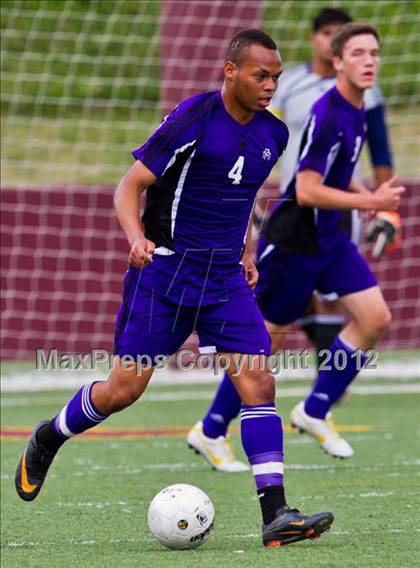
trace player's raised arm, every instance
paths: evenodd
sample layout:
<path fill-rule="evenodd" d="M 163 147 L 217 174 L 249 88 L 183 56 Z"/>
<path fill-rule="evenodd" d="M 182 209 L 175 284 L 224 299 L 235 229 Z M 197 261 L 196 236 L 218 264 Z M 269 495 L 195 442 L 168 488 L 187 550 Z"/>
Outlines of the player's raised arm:
<path fill-rule="evenodd" d="M 127 238 L 130 248 L 129 262 L 138 268 L 146 265 L 151 262 L 154 250 L 154 243 L 146 239 L 144 233 L 139 216 L 139 200 L 141 193 L 156 181 L 156 177 L 141 161 L 137 160 L 129 169 L 119 182 L 114 195 L 114 204 L 119 222 Z"/>
<path fill-rule="evenodd" d="M 380 185 L 375 192 L 362 193 L 346 192 L 339 189 L 333 188 L 323 184 L 321 174 L 312 170 L 304 170 L 297 175 L 296 188 L 297 200 L 300 206 L 328 209 L 343 209 L 378 210 L 385 209 L 394 210 L 398 208 L 401 196 L 405 190 L 404 186 L 397 185 L 397 177 L 394 177 Z"/>

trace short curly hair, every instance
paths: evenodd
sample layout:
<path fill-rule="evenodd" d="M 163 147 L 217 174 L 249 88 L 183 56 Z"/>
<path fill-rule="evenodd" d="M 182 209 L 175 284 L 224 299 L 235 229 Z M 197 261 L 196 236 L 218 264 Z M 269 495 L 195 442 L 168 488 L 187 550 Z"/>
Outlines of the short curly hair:
<path fill-rule="evenodd" d="M 225 61 L 231 61 L 237 65 L 241 65 L 247 51 L 251 45 L 259 45 L 271 50 L 279 50 L 274 40 L 265 32 L 261 30 L 252 28 L 250 29 L 246 29 L 239 32 L 231 39 L 225 54 Z"/>

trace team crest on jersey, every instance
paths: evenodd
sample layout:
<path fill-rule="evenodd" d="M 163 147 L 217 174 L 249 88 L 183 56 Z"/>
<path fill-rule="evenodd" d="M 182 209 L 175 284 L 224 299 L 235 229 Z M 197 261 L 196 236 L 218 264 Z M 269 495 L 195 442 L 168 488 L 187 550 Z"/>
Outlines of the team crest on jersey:
<path fill-rule="evenodd" d="M 270 160 L 271 158 L 271 150 L 269 148 L 265 148 L 262 154 L 262 158 L 265 160 Z"/>

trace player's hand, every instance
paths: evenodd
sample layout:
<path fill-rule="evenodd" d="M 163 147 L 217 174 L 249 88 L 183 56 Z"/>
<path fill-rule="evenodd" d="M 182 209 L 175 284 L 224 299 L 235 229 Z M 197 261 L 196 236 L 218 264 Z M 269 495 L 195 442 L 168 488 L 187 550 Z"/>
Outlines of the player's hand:
<path fill-rule="evenodd" d="M 242 263 L 244 267 L 245 275 L 247 281 L 251 289 L 255 288 L 257 284 L 259 275 L 256 267 L 253 261 L 245 255 L 242 259 Z"/>
<path fill-rule="evenodd" d="M 372 254 L 373 258 L 378 258 L 385 252 L 392 252 L 400 246 L 401 242 L 401 225 L 399 212 L 391 211 L 379 211 L 374 219 L 369 223 L 366 234 L 368 242 L 374 242 Z"/>
<path fill-rule="evenodd" d="M 147 239 L 143 236 L 135 239 L 132 244 L 129 256 L 129 263 L 137 268 L 141 268 L 145 266 L 153 261 L 153 256 L 155 248 L 155 244 L 151 241 Z"/>
<path fill-rule="evenodd" d="M 383 183 L 375 190 L 373 194 L 375 203 L 375 210 L 397 210 L 400 203 L 401 195 L 406 191 L 405 187 L 401 185 L 397 185 L 398 181 L 398 176 L 395 176 Z"/>

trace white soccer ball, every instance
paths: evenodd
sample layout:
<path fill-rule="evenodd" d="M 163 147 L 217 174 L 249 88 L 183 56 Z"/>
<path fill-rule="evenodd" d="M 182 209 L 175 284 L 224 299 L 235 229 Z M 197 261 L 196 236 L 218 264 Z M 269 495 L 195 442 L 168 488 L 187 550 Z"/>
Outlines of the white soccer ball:
<path fill-rule="evenodd" d="M 157 493 L 150 504 L 148 511 L 148 526 L 154 537 L 163 545 L 172 549 L 189 549 L 196 548 L 203 544 L 209 537 L 213 528 L 215 513 L 214 507 L 209 497 L 200 489 L 190 484 L 176 484 L 167 487 Z"/>

